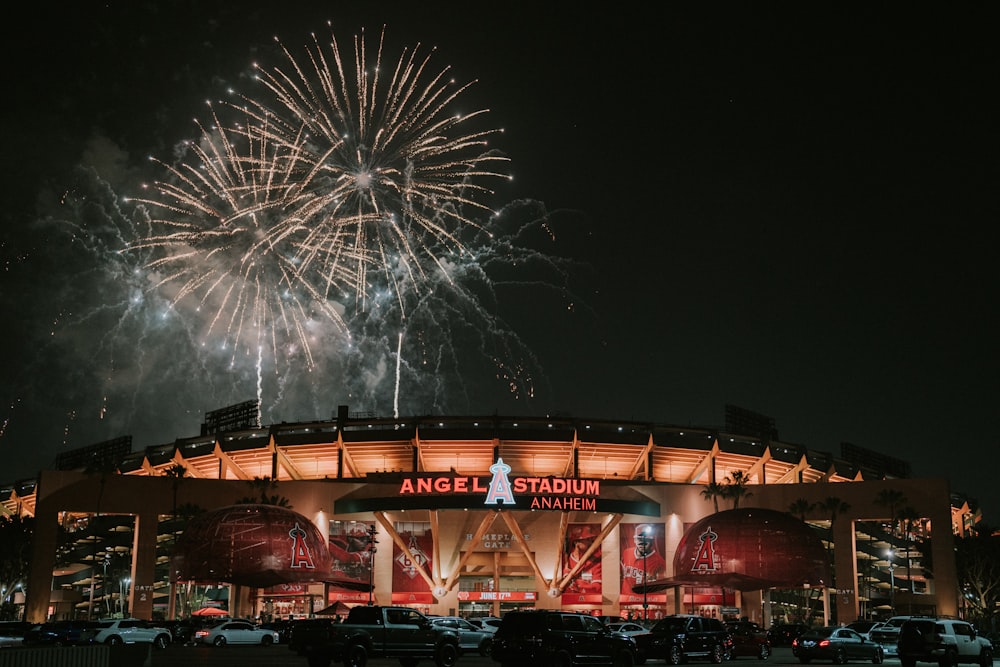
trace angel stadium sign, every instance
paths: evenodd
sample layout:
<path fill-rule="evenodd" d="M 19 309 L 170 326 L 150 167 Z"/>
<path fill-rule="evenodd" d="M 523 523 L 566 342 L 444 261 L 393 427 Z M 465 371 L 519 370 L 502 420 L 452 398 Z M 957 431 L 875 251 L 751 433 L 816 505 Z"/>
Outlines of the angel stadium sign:
<path fill-rule="evenodd" d="M 510 477 L 511 467 L 500 458 L 490 467 L 491 477 L 443 475 L 439 476 L 414 476 L 402 478 L 398 494 L 405 498 L 424 496 L 457 495 L 484 496 L 483 504 L 500 508 L 525 509 L 576 510 L 591 511 L 596 510 L 597 499 L 600 495 L 600 481 L 591 479 L 575 479 L 544 477 Z"/>

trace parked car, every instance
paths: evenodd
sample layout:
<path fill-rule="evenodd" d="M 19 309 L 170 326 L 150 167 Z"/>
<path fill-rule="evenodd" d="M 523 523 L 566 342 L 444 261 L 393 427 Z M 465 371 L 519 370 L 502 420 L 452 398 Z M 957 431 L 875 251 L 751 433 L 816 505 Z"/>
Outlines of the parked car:
<path fill-rule="evenodd" d="M 158 623 L 170 632 L 173 643 L 186 643 L 193 640 L 193 635 L 198 626 L 187 619 L 179 620 L 168 620 Z"/>
<path fill-rule="evenodd" d="M 982 667 L 993 667 L 993 646 L 991 640 L 979 634 L 974 626 L 967 622 L 951 618 L 919 617 L 915 616 L 904 622 L 898 636 L 897 651 L 902 667 L 915 667 L 917 662 L 936 662 L 943 667 L 953 667 L 959 663 L 967 663 L 978 664 Z"/>
<path fill-rule="evenodd" d="M 794 640 L 810 629 L 810 626 L 800 623 L 782 623 L 773 625 L 767 632 L 768 638 L 772 646 L 790 646 Z"/>
<path fill-rule="evenodd" d="M 66 620 L 43 623 L 35 625 L 25 631 L 23 637 L 23 644 L 30 646 L 48 645 L 65 646 L 84 645 L 94 643 L 96 632 L 96 623 L 92 621 L 76 620 Z"/>
<path fill-rule="evenodd" d="M 829 660 L 836 664 L 843 664 L 851 660 L 868 660 L 873 664 L 881 664 L 884 659 L 883 646 L 871 640 L 867 640 L 855 631 L 844 626 L 827 626 L 809 630 L 792 642 L 792 654 L 799 659 L 800 663 L 806 664 L 813 660 Z"/>
<path fill-rule="evenodd" d="M 742 656 L 750 656 L 766 661 L 771 655 L 771 644 L 766 631 L 756 623 L 748 621 L 732 621 L 724 623 L 729 632 L 732 640 L 731 658 Z"/>
<path fill-rule="evenodd" d="M 456 631 L 459 637 L 459 644 L 463 652 L 476 652 L 482 656 L 489 656 L 492 650 L 493 632 L 488 631 L 478 628 L 467 620 L 459 617 L 449 616 L 431 617 L 431 623 L 451 628 Z"/>
<path fill-rule="evenodd" d="M 619 666 L 637 664 L 636 640 L 624 634 L 611 631 L 595 617 L 582 613 L 551 610 L 508 611 L 493 639 L 492 659 L 506 666 L 570 667 L 583 664 Z"/>
<path fill-rule="evenodd" d="M 170 631 L 166 628 L 141 619 L 131 618 L 123 619 L 105 619 L 97 621 L 95 626 L 96 634 L 93 642 L 114 645 L 142 643 L 151 643 L 155 649 L 163 649 L 171 643 L 172 637 Z"/>
<path fill-rule="evenodd" d="M 288 644 L 293 624 L 297 621 L 293 620 L 284 619 L 282 620 L 276 620 L 265 623 L 260 626 L 265 629 L 272 630 L 278 633 L 278 644 Z"/>
<path fill-rule="evenodd" d="M 669 664 L 676 665 L 694 658 L 702 658 L 718 664 L 730 655 L 732 638 L 720 620 L 687 614 L 677 614 L 664 617 L 655 623 L 648 632 L 634 637 L 641 659 L 665 659 Z"/>
<path fill-rule="evenodd" d="M 14 621 L 8 622 L 0 622 L 0 647 L 23 646 L 26 632 L 35 626 L 29 623 Z"/>
<path fill-rule="evenodd" d="M 483 630 L 493 633 L 495 633 L 500 626 L 502 619 L 497 617 L 487 616 L 482 617 L 471 617 L 466 619 L 475 626 Z"/>
<path fill-rule="evenodd" d="M 884 624 L 880 621 L 865 620 L 867 621 L 858 620 L 847 624 L 847 627 L 854 630 L 867 639 L 870 639 L 870 632 L 882 626 Z"/>
<path fill-rule="evenodd" d="M 154 648 L 162 649 L 167 647 L 172 640 L 172 636 L 167 628 L 138 618 L 114 618 L 99 620 L 93 627 L 95 644 L 109 644 L 114 647 L 123 644 L 151 643 Z"/>
<path fill-rule="evenodd" d="M 619 622 L 617 623 L 610 623 L 606 625 L 610 630 L 623 633 L 630 636 L 648 633 L 650 630 L 635 622 Z"/>
<path fill-rule="evenodd" d="M 900 630 L 904 622 L 912 617 L 908 615 L 892 616 L 876 628 L 869 630 L 869 637 L 872 641 L 882 645 L 886 656 L 891 657 L 897 657 L 897 644 Z"/>
<path fill-rule="evenodd" d="M 228 620 L 211 627 L 199 629 L 195 632 L 194 639 L 196 643 L 221 647 L 229 644 L 238 645 L 250 644 L 255 645 L 269 646 L 279 643 L 279 633 L 273 629 L 261 628 L 247 621 Z"/>

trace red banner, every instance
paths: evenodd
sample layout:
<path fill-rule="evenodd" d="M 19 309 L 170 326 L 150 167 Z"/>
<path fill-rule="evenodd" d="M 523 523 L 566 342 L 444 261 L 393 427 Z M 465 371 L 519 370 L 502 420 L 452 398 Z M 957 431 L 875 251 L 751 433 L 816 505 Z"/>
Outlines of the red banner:
<path fill-rule="evenodd" d="M 621 563 L 621 573 L 620 604 L 634 604 L 643 602 L 643 596 L 633 592 L 633 587 L 647 581 L 654 581 L 664 577 L 666 573 L 665 550 L 665 538 L 662 524 L 652 523 L 620 523 L 619 528 Z M 666 604 L 666 595 L 662 593 L 656 596 L 650 595 L 645 599 L 649 603 Z"/>
<path fill-rule="evenodd" d="M 433 596 L 430 592 L 425 593 L 417 592 L 403 592 L 397 593 L 395 591 L 392 595 L 392 603 L 404 605 L 409 604 L 432 604 L 436 602 Z"/>
<path fill-rule="evenodd" d="M 430 596 L 430 587 L 418 569 L 422 568 L 429 576 L 432 571 L 432 564 L 430 556 L 433 548 L 433 541 L 428 523 L 427 528 L 423 530 L 416 526 L 409 532 L 403 531 L 399 533 L 401 539 L 407 543 L 407 547 L 414 560 L 409 557 L 395 542 L 393 546 L 393 567 L 392 580 L 393 590 L 400 593 L 426 593 Z"/>
<path fill-rule="evenodd" d="M 595 605 L 599 607 L 603 605 L 603 598 L 601 594 L 584 594 L 564 593 L 561 598 L 562 605 L 577 605 L 582 604 L 591 605 Z"/>
<path fill-rule="evenodd" d="M 568 600 L 568 597 L 589 596 L 596 596 L 600 605 L 602 586 L 602 551 L 599 543 L 596 548 L 583 564 L 575 576 L 563 590 L 563 603 L 577 604 Z M 573 523 L 568 526 L 563 558 L 563 576 L 569 574 L 578 564 L 600 535 L 600 525 L 591 523 Z"/>
<path fill-rule="evenodd" d="M 537 593 L 533 591 L 513 591 L 509 592 L 503 591 L 459 591 L 457 596 L 459 600 L 466 601 L 537 601 Z"/>

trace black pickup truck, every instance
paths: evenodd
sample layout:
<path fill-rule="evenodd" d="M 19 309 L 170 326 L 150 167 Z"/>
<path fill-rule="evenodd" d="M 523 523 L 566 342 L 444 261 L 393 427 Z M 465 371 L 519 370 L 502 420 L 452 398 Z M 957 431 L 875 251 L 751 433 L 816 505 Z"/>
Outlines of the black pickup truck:
<path fill-rule="evenodd" d="M 415 610 L 405 607 L 359 606 L 351 609 L 344 623 L 338 623 L 331 619 L 314 618 L 295 622 L 292 628 L 289 643 L 289 649 L 307 658 L 309 667 L 328 667 L 331 662 L 343 663 L 347 667 L 364 667 L 370 657 L 399 659 L 401 667 L 414 667 L 422 659 L 432 659 L 438 667 L 453 667 L 461 654 L 458 634 L 452 629 L 431 623 L 429 619 Z"/>

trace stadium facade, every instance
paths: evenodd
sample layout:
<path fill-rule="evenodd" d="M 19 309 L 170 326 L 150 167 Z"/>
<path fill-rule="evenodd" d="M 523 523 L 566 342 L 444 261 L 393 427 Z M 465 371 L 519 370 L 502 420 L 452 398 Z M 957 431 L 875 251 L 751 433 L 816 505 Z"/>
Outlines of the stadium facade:
<path fill-rule="evenodd" d="M 114 441 L 114 460 L 101 460 L 102 448 L 88 449 L 95 465 L 41 472 L 35 481 L 9 487 L 3 501 L 7 511 L 36 517 L 33 556 L 24 612 L 28 620 L 97 616 L 115 610 L 146 618 L 183 616 L 199 605 L 222 604 L 234 615 L 261 618 L 307 615 L 322 609 L 374 602 L 410 605 L 435 614 L 498 615 L 511 608 L 566 608 L 607 615 L 656 616 L 677 612 L 746 617 L 764 624 L 810 618 L 842 622 L 900 612 L 959 614 L 952 536 L 969 522 L 968 507 L 954 508 L 947 480 L 901 478 L 801 446 L 709 429 L 564 418 L 450 417 L 387 419 L 350 415 L 343 409 L 331 420 L 225 430 L 121 455 L 121 441 Z M 707 518 L 724 515 L 735 506 L 792 514 L 819 538 L 828 559 L 829 579 L 746 584 L 747 571 L 736 579 L 695 581 L 685 577 L 691 529 Z M 254 549 L 262 568 L 277 572 L 276 558 L 243 538 L 257 530 L 288 538 L 297 567 L 309 567 L 309 548 L 286 523 L 232 524 L 228 547 L 204 544 L 203 549 L 221 550 L 201 571 L 177 564 L 184 528 L 195 514 L 218 512 L 255 502 L 285 506 L 290 522 L 304 517 L 318 529 L 333 566 L 310 581 L 301 574 L 264 580 L 235 573 L 227 559 L 240 549 Z M 758 561 L 752 568 L 775 570 L 774 563 L 798 557 L 764 531 L 741 548 Z M 725 554 L 713 554 L 700 564 L 702 570 L 724 565 Z M 639 557 L 638 539 L 653 543 Z"/>

